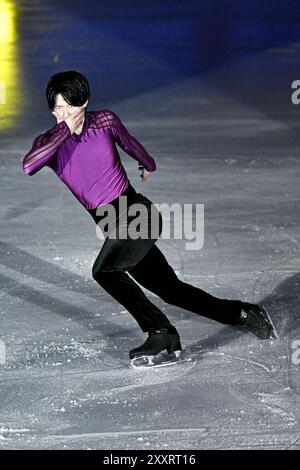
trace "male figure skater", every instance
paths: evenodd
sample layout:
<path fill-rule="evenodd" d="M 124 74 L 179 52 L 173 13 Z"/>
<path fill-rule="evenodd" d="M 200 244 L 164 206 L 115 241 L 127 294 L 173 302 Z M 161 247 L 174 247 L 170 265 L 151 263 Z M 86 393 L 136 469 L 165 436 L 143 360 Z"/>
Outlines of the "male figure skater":
<path fill-rule="evenodd" d="M 70 70 L 57 73 L 51 77 L 46 88 L 46 95 L 49 107 L 57 122 L 53 127 L 35 138 L 32 147 L 23 160 L 23 170 L 28 175 L 32 175 L 45 166 L 50 167 L 91 215 L 97 224 L 101 219 L 97 214 L 97 207 L 113 206 L 117 211 L 117 218 L 119 222 L 118 203 L 121 196 L 128 198 L 129 206 L 137 201 L 149 208 L 152 204 L 150 200 L 134 189 L 122 164 L 116 145 L 117 144 L 129 155 L 139 162 L 139 167 L 142 171 L 141 178 L 145 182 L 151 174 L 156 171 L 156 163 L 139 141 L 130 134 L 118 116 L 112 110 L 86 111 L 90 95 L 88 79 L 79 72 Z M 129 238 L 113 240 L 107 237 L 93 265 L 92 276 L 96 282 L 131 313 L 144 333 L 148 334 L 146 341 L 140 346 L 130 351 L 129 356 L 133 361 L 137 358 L 146 357 L 151 365 L 154 356 L 165 350 L 169 353 L 178 355 L 182 349 L 178 332 L 161 310 L 152 303 L 134 280 L 169 303 L 224 324 L 241 325 L 263 340 L 276 336 L 271 320 L 261 305 L 234 300 L 220 299 L 194 286 L 180 280 L 155 243 L 156 239 L 137 239 Z"/>

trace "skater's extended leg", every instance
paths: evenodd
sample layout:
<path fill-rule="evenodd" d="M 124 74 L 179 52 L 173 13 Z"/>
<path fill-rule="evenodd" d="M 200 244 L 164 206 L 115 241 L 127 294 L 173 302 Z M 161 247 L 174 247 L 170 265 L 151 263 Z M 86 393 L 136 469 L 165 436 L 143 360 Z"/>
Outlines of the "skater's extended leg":
<path fill-rule="evenodd" d="M 163 254 L 155 244 L 144 258 L 132 268 L 128 272 L 142 285 L 149 290 L 155 293 L 164 300 L 169 303 L 175 305 L 225 324 L 239 325 L 249 330 L 261 339 L 276 338 L 278 335 L 270 318 L 262 305 L 249 303 L 238 300 L 231 300 L 218 298 L 194 286 L 179 280 L 173 269 L 169 264 Z"/>
<path fill-rule="evenodd" d="M 166 302 L 225 324 L 237 324 L 241 314 L 242 301 L 237 300 L 230 300 L 218 298 L 190 284 L 184 282 L 179 279 L 174 271 L 159 248 L 154 244 L 143 259 L 128 271 L 137 282 L 160 297 Z"/>

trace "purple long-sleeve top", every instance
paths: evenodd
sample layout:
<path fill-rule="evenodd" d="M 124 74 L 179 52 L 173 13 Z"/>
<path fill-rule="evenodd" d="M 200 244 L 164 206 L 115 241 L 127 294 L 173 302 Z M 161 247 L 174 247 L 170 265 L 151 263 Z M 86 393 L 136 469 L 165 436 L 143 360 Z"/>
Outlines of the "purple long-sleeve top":
<path fill-rule="evenodd" d="M 85 112 L 85 116 L 82 130 L 79 135 L 71 132 L 65 121 L 60 122 L 44 133 L 36 137 L 30 150 L 23 159 L 23 169 L 26 174 L 32 175 L 45 166 L 50 167 L 86 209 L 91 209 L 108 203 L 119 196 L 129 186 L 129 179 L 121 161 L 119 153 L 116 147 L 116 143 L 129 155 L 139 162 L 145 169 L 151 172 L 156 171 L 156 163 L 139 141 L 130 134 L 118 116 L 112 111 L 108 109 L 103 110 Z"/>

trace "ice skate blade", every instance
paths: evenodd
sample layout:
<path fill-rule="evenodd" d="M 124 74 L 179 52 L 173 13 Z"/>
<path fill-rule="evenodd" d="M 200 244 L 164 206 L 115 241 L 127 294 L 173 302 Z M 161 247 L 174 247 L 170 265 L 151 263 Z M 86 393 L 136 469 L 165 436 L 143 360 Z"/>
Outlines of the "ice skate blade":
<path fill-rule="evenodd" d="M 260 305 L 262 311 L 265 317 L 271 325 L 272 327 L 272 331 L 270 336 L 269 339 L 274 340 L 280 339 L 279 338 L 279 336 L 272 320 L 266 310 L 264 306 L 262 305 Z"/>
<path fill-rule="evenodd" d="M 184 362 L 191 361 L 191 358 L 182 356 L 182 350 L 172 352 L 171 354 L 159 354 L 155 356 L 143 356 L 137 357 L 132 359 L 130 363 L 130 367 L 134 369 L 145 369 L 150 368 L 165 367 L 173 365 Z"/>
<path fill-rule="evenodd" d="M 272 333 L 273 334 L 271 334 L 269 339 L 274 340 L 278 340 L 279 338 L 279 336 L 275 329 L 274 329 Z"/>
<path fill-rule="evenodd" d="M 130 363 L 130 367 L 134 368 L 145 367 L 150 367 L 154 365 L 153 360 L 154 356 L 141 356 L 131 359 Z"/>

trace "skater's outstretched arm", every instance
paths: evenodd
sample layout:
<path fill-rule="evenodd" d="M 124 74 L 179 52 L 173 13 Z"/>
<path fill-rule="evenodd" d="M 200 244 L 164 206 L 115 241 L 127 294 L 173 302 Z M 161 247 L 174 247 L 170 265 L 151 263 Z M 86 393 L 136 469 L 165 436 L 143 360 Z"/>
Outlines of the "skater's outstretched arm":
<path fill-rule="evenodd" d="M 154 159 L 149 154 L 144 147 L 135 137 L 130 134 L 120 119 L 115 113 L 110 110 L 105 110 L 106 118 L 109 121 L 110 127 L 117 142 L 120 147 L 129 155 L 140 163 L 149 172 L 154 172 L 156 169 L 156 164 Z"/>
<path fill-rule="evenodd" d="M 51 157 L 54 157 L 57 150 L 61 145 L 74 131 L 82 121 L 84 114 L 84 109 L 80 107 L 70 116 L 65 120 L 59 120 L 55 126 L 44 133 L 36 137 L 30 150 L 25 156 L 23 160 L 23 171 L 29 175 L 33 175 L 44 166 Z M 54 113 L 55 117 L 57 117 L 55 111 Z"/>

